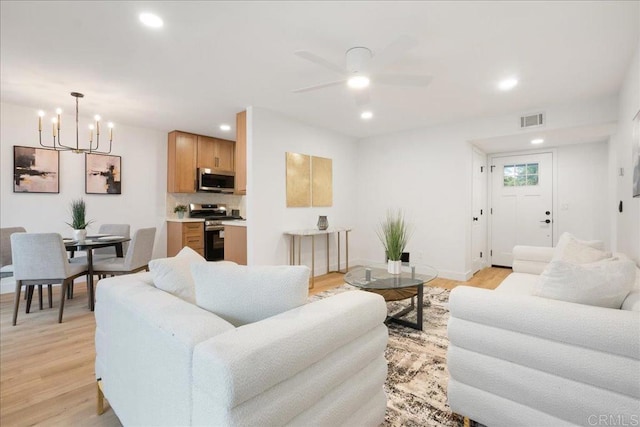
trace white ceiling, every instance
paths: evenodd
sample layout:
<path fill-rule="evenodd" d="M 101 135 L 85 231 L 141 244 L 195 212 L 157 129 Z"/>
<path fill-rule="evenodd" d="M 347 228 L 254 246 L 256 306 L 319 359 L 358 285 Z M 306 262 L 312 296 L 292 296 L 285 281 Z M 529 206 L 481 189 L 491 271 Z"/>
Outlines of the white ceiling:
<path fill-rule="evenodd" d="M 1 101 L 51 110 L 58 105 L 71 113 L 74 100 L 68 93 L 75 90 L 86 94 L 80 105 L 81 114 L 100 112 L 106 120 L 167 131 L 175 129 L 232 138 L 235 133 L 235 113 L 250 105 L 268 108 L 312 124 L 358 138 L 466 119 L 525 111 L 547 106 L 616 95 L 639 39 L 640 10 L 638 1 L 475 2 L 170 2 L 10 2 L 2 1 L 0 35 Z M 342 86 L 297 95 L 291 90 L 335 79 L 335 74 L 293 55 L 296 50 L 308 50 L 337 63 L 344 62 L 344 52 L 352 46 L 367 46 L 375 53 L 405 34 L 418 40 L 420 44 L 398 59 L 386 72 L 432 75 L 434 81 L 426 88 L 371 86 L 373 120 L 364 123 L 359 117 L 359 110 L 347 88 Z M 165 19 L 164 29 L 151 30 L 138 24 L 138 13 L 151 10 Z M 497 80 L 516 74 L 521 84 L 508 94 L 496 90 Z M 226 135 L 217 129 L 221 122 L 232 124 L 232 131 Z"/>

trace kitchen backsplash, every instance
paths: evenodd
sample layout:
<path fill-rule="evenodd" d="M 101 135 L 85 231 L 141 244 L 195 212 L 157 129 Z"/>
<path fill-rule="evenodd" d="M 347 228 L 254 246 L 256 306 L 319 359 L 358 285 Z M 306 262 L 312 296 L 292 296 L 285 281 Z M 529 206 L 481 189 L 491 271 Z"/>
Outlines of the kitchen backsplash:
<path fill-rule="evenodd" d="M 211 193 L 194 193 L 190 194 L 174 193 L 167 193 L 166 201 L 167 213 L 167 218 L 173 218 L 177 216 L 173 211 L 174 207 L 180 204 L 188 206 L 190 203 L 207 204 L 225 204 L 229 212 L 233 209 L 239 209 L 241 217 L 246 218 L 245 196 Z"/>

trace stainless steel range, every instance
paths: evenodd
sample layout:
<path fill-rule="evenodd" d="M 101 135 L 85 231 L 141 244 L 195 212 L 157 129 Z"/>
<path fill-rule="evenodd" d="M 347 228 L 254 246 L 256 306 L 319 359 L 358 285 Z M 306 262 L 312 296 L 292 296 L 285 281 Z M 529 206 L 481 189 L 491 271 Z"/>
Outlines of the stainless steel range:
<path fill-rule="evenodd" d="M 222 204 L 189 204 L 189 213 L 192 218 L 205 218 L 205 258 L 209 261 L 216 261 L 224 259 L 224 227 L 221 221 L 232 220 L 238 220 L 243 218 L 239 216 L 229 215 L 226 205 Z"/>

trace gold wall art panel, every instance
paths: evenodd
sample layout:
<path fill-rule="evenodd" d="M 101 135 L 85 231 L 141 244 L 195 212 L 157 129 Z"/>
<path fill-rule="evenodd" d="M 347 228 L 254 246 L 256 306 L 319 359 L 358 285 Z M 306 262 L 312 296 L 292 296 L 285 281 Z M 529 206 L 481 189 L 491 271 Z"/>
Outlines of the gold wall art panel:
<path fill-rule="evenodd" d="M 312 156 L 311 160 L 312 176 L 312 207 L 328 207 L 332 206 L 332 159 L 320 157 Z"/>
<path fill-rule="evenodd" d="M 286 193 L 287 207 L 307 207 L 311 206 L 311 157 L 308 155 L 286 152 Z"/>

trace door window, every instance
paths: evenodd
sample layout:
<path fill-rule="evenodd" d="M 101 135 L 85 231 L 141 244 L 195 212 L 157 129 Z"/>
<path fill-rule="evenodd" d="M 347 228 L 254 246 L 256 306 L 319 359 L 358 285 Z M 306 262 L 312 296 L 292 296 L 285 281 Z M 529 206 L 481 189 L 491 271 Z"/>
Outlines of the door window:
<path fill-rule="evenodd" d="M 538 163 L 527 163 L 523 164 L 516 164 L 504 165 L 503 170 L 503 186 L 507 187 L 518 186 L 533 186 L 538 185 Z"/>

